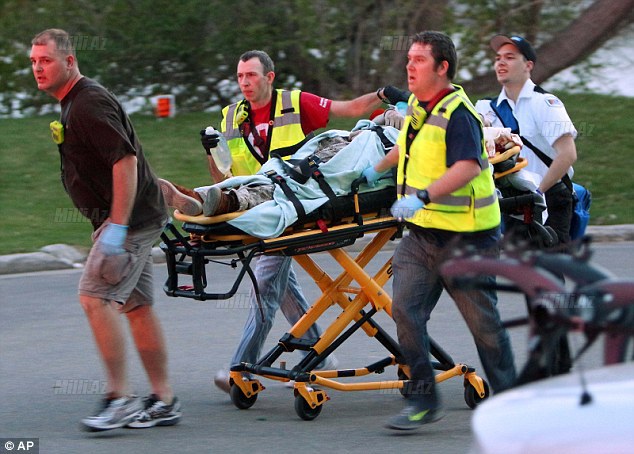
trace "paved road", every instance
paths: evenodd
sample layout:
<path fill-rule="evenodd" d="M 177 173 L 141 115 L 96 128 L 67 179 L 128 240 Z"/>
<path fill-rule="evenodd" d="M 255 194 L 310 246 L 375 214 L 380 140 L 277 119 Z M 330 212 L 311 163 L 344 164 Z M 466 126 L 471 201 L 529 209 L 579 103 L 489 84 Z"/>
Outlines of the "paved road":
<path fill-rule="evenodd" d="M 447 413 L 443 420 L 412 435 L 396 435 L 381 426 L 386 418 L 401 409 L 404 400 L 398 394 L 374 391 L 345 393 L 329 390 L 330 399 L 318 418 L 310 422 L 299 420 L 293 408 L 292 391 L 275 382 L 263 380 L 266 388 L 252 408 L 245 411 L 236 409 L 226 395 L 212 386 L 211 379 L 216 371 L 226 365 L 237 342 L 246 314 L 244 305 L 246 290 L 235 297 L 232 304 L 195 301 L 165 296 L 161 289 L 165 274 L 164 265 L 156 265 L 157 310 L 163 322 L 169 344 L 171 373 L 177 393 L 184 404 L 184 419 L 179 426 L 138 431 L 124 429 L 98 434 L 88 434 L 78 430 L 78 419 L 93 411 L 103 387 L 103 376 L 87 324 L 75 296 L 80 270 L 69 270 L 0 276 L 0 389 L 2 393 L 0 408 L 0 437 L 39 437 L 41 453 L 217 452 L 278 453 L 304 451 L 465 453 L 471 444 L 470 420 L 472 413 L 464 403 L 461 379 L 451 379 L 440 386 Z M 443 297 L 434 314 L 430 328 L 432 335 L 456 360 L 479 367 L 476 352 L 465 326 L 450 300 Z M 337 354 L 341 367 L 364 366 L 385 355 L 385 350 L 359 332 L 340 347 Z M 634 277 L 634 243 L 596 245 L 595 261 L 622 277 Z M 504 317 L 524 314 L 523 301 L 517 296 L 504 294 L 500 303 Z M 130 363 L 133 388 L 139 394 L 147 393 L 148 385 L 134 355 Z M 523 364 L 526 340 L 523 328 L 511 331 L 517 363 Z M 268 347 L 287 330 L 286 322 L 280 318 L 274 326 Z M 318 288 L 302 274 L 302 284 L 311 301 L 318 297 Z M 340 272 L 327 255 L 319 253 L 318 261 L 329 273 Z M 592 367 L 600 364 L 596 348 L 583 358 L 585 366 Z M 215 278 L 216 282 L 226 282 L 235 272 L 222 266 Z M 394 323 L 381 313 L 375 319 L 390 333 L 394 333 Z M 373 380 L 395 378 L 395 370 L 390 370 Z M 334 309 L 321 319 L 326 324 L 338 314 Z M 388 256 L 387 250 L 375 258 L 382 263 Z"/>

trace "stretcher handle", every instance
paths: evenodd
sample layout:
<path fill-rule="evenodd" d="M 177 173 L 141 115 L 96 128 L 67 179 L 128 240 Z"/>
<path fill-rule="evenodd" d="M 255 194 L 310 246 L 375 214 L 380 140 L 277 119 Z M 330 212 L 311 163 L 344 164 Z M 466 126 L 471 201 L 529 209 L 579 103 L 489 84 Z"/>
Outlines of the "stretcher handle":
<path fill-rule="evenodd" d="M 358 195 L 360 184 L 367 183 L 367 179 L 363 174 L 361 176 L 354 180 L 351 185 L 351 193 L 353 194 L 354 206 L 355 213 L 354 218 L 355 222 L 360 226 L 363 225 L 363 219 L 360 213 L 360 209 Z"/>
<path fill-rule="evenodd" d="M 358 194 L 360 185 L 364 183 L 367 183 L 367 179 L 365 176 L 361 175 L 351 183 L 351 193 L 354 194 Z"/>
<path fill-rule="evenodd" d="M 506 197 L 499 200 L 500 210 L 505 213 L 512 212 L 518 209 L 521 209 L 528 206 L 529 207 L 537 206 L 541 208 L 546 208 L 543 203 L 543 199 L 537 194 L 532 193 L 510 197 Z"/>

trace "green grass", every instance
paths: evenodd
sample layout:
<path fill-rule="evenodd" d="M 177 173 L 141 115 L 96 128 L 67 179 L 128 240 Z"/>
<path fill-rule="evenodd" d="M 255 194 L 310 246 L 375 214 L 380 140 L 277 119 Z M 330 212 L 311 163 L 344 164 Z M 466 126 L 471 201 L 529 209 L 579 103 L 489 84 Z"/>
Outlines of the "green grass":
<path fill-rule="evenodd" d="M 49 122 L 58 119 L 56 115 L 22 119 L 0 119 L 1 136 L 0 148 L 0 254 L 35 251 L 48 244 L 61 243 L 84 247 L 90 246 L 91 225 L 75 211 L 60 182 L 58 147 L 50 139 Z M 210 184 L 205 153 L 201 146 L 199 130 L 210 124 L 219 125 L 219 114 L 200 113 L 178 115 L 174 118 L 161 120 L 148 116 L 132 116 L 132 120 L 141 141 L 146 156 L 157 175 L 187 186 L 199 186 Z M 330 122 L 334 128 L 350 129 L 357 122 L 353 120 Z"/>
<path fill-rule="evenodd" d="M 634 223 L 634 181 L 631 176 L 632 172 L 630 165 L 632 132 L 631 122 L 634 115 L 634 98 L 614 97 L 582 94 L 584 95 L 565 95 L 561 96 L 579 132 L 576 142 L 578 156 L 573 180 L 585 186 L 592 192 L 593 200 L 591 211 L 591 224 L 597 225 Z"/>
<path fill-rule="evenodd" d="M 74 212 L 70 201 L 62 188 L 59 177 L 59 154 L 50 137 L 48 123 L 58 117 L 52 115 L 45 117 L 0 120 L 2 135 L 0 147 L 0 254 L 34 251 L 48 244 L 61 243 L 86 247 L 90 245 L 91 225 L 82 218 L 67 215 Z M 591 224 L 611 224 L 634 223 L 634 184 L 630 176 L 629 154 L 631 135 L 627 136 L 634 111 L 634 99 L 591 95 L 560 94 L 581 134 L 577 140 L 578 158 L 575 180 L 592 190 L 593 200 Z M 143 145 L 146 156 L 158 175 L 184 185 L 197 186 L 209 183 L 205 154 L 199 142 L 199 130 L 209 124 L 219 125 L 218 114 L 181 114 L 174 118 L 161 120 L 146 116 L 132 116 L 133 122 Z M 347 129 L 356 124 L 354 120 L 332 121 L 329 127 Z"/>

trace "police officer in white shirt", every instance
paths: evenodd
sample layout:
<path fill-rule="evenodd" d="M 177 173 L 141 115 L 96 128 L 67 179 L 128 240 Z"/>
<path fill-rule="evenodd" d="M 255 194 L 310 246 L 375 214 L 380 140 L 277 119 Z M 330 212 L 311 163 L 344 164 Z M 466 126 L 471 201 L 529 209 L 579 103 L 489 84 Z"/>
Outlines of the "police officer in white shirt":
<path fill-rule="evenodd" d="M 573 207 L 573 197 L 570 179 L 573 173 L 572 166 L 578 157 L 574 141 L 577 132 L 562 102 L 554 95 L 546 92 L 529 78 L 536 62 L 536 54 L 530 43 L 520 36 L 511 36 L 497 35 L 491 39 L 490 44 L 496 55 L 494 67 L 498 82 L 503 86 L 498 98 L 491 100 L 481 100 L 476 103 L 476 109 L 484 118 L 485 126 L 508 127 L 521 136 L 525 144 L 520 155 L 528 160 L 527 170 L 532 172 L 538 176 L 538 192 L 544 195 L 548 209 L 548 218 L 545 224 L 555 229 L 560 243 L 568 243 L 571 239 L 569 233 Z"/>

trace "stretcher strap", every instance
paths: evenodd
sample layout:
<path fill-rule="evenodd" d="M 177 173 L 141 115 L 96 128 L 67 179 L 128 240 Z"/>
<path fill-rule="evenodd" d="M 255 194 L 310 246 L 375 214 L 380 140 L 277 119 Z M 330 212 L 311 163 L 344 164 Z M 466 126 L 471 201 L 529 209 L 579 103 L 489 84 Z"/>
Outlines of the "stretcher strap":
<path fill-rule="evenodd" d="M 323 174 L 319 169 L 319 165 L 322 161 L 317 154 L 313 154 L 297 162 L 290 161 L 290 163 L 295 165 L 296 167 L 289 166 L 287 162 L 282 162 L 285 164 L 287 172 L 292 179 L 304 185 L 309 178 L 313 178 L 318 184 L 320 188 L 332 203 L 336 198 L 336 196 L 330 185 L 327 183 Z M 299 172 L 295 169 L 299 167 Z"/>
<path fill-rule="evenodd" d="M 286 196 L 293 205 L 296 210 L 298 217 L 298 221 L 302 222 L 306 218 L 306 214 L 305 210 L 303 206 L 297 197 L 288 185 L 283 177 L 278 174 L 273 170 L 269 170 L 265 174 L 273 183 L 278 185 L 282 190 Z"/>
<path fill-rule="evenodd" d="M 323 174 L 319 169 L 319 165 L 320 161 L 316 155 L 313 155 L 310 160 L 303 161 L 300 164 L 300 169 L 302 170 L 302 174 L 304 175 L 308 174 L 317 182 L 320 188 L 329 199 L 331 202 L 335 202 L 336 196 L 330 185 L 327 183 Z"/>
<path fill-rule="evenodd" d="M 324 192 L 331 202 L 335 202 L 336 196 L 334 192 L 328 183 L 327 183 L 323 174 L 318 168 L 315 168 L 312 174 L 312 176 L 317 182 L 321 190 Z"/>
<path fill-rule="evenodd" d="M 391 150 L 395 144 L 394 142 L 393 142 L 385 135 L 383 126 L 376 125 L 372 127 L 371 126 L 370 130 L 374 131 L 378 136 L 380 139 L 385 150 L 386 151 Z"/>
<path fill-rule="evenodd" d="M 313 154 L 301 160 L 295 160 L 291 159 L 281 163 L 285 166 L 285 170 L 291 178 L 301 184 L 305 184 L 309 178 L 313 177 L 314 171 L 316 171 L 321 161 L 320 157 L 316 154 Z"/>

